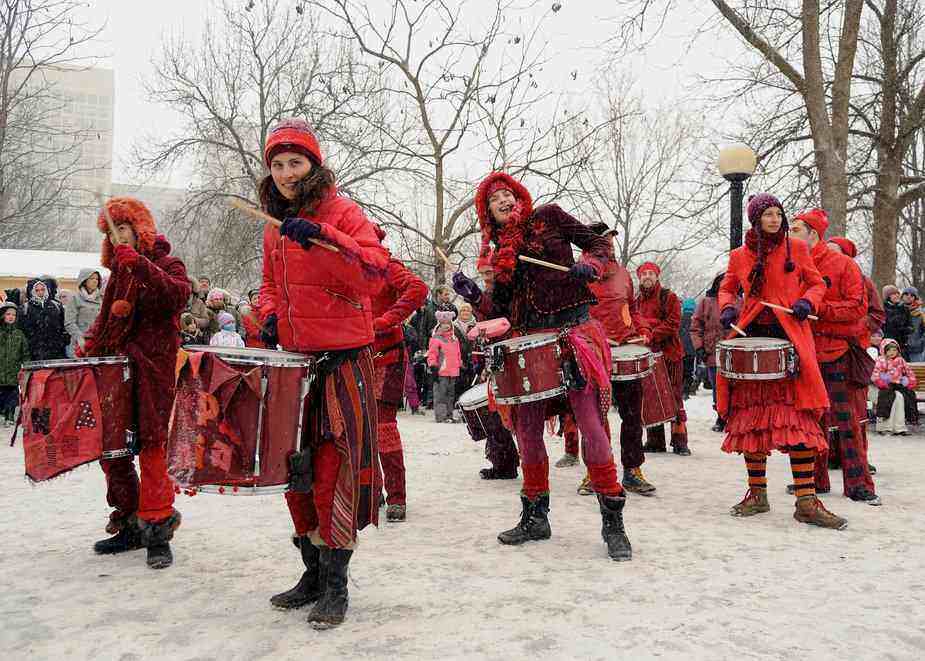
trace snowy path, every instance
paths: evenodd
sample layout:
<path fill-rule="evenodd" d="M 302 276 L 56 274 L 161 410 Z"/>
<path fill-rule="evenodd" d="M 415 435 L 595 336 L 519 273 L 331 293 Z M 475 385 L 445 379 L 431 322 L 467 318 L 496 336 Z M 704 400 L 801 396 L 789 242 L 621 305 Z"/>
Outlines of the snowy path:
<path fill-rule="evenodd" d="M 302 570 L 297 552 L 289 542 L 290 524 L 282 498 L 180 497 L 185 522 L 174 540 L 175 567 L 159 573 L 145 568 L 143 550 L 116 557 L 94 557 L 89 546 L 101 535 L 106 513 L 102 474 L 95 465 L 35 489 L 23 481 L 21 447 L 0 447 L 0 527 L 0 647 L 6 659 L 334 659 L 759 659 L 909 659 L 925 657 L 925 514 L 925 438 L 870 437 L 882 509 L 856 504 L 842 497 L 840 473 L 832 472 L 833 494 L 824 497 L 828 507 L 851 521 L 844 533 L 807 527 L 792 520 L 792 499 L 783 492 L 790 472 L 785 457 L 775 455 L 768 464 L 772 512 L 747 520 L 732 519 L 726 512 L 745 492 L 742 459 L 720 453 L 720 435 L 710 432 L 709 392 L 702 392 L 689 403 L 692 458 L 648 454 L 644 472 L 658 488 L 657 498 L 631 497 L 625 514 L 635 560 L 618 564 L 606 560 L 595 499 L 575 495 L 582 468 L 552 469 L 552 539 L 518 548 L 500 547 L 494 535 L 517 522 L 519 481 L 479 481 L 483 445 L 470 442 L 463 425 L 435 425 L 430 418 L 400 417 L 408 470 L 409 522 L 366 529 L 353 563 L 348 621 L 336 631 L 314 632 L 304 622 L 305 612 L 279 612 L 268 607 L 267 597 L 292 585 Z M 548 442 L 552 461 L 561 456 L 561 439 Z"/>

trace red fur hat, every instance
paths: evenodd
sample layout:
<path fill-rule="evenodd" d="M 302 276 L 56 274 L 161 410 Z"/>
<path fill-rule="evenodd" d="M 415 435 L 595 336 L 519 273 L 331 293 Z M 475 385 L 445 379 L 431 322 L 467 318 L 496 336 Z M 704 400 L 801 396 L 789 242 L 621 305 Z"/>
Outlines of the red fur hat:
<path fill-rule="evenodd" d="M 292 151 L 304 154 L 313 160 L 319 165 L 323 165 L 323 159 L 318 140 L 309 124 L 304 120 L 295 118 L 283 119 L 269 131 L 264 151 L 264 159 L 268 168 L 274 155 L 286 151 Z"/>
<path fill-rule="evenodd" d="M 661 271 L 659 266 L 653 262 L 649 261 L 642 264 L 638 267 L 636 272 L 638 278 L 645 271 L 655 271 L 656 275 L 660 277 Z"/>
<path fill-rule="evenodd" d="M 829 242 L 835 243 L 841 248 L 843 253 L 853 259 L 857 256 L 857 249 L 854 243 L 849 239 L 845 237 L 833 237 L 826 240 Z"/>
<path fill-rule="evenodd" d="M 486 257 L 490 251 L 490 243 L 495 231 L 495 224 L 491 218 L 488 206 L 488 200 L 493 193 L 499 190 L 506 189 L 510 191 L 521 205 L 520 218 L 527 219 L 532 215 L 533 209 L 532 197 L 526 187 L 505 172 L 496 171 L 491 173 L 481 181 L 477 189 L 475 197 L 475 207 L 479 221 L 482 238 L 479 254 L 480 258 Z"/>
<path fill-rule="evenodd" d="M 130 197 L 113 197 L 107 201 L 105 207 L 116 226 L 123 224 L 131 225 L 137 238 L 137 252 L 142 253 L 148 253 L 153 249 L 157 232 L 154 218 L 148 209 L 140 200 Z M 108 236 L 109 228 L 107 223 L 105 210 L 101 210 L 97 220 L 98 229 L 105 235 L 102 242 L 101 259 L 102 265 L 107 268 L 112 268 L 112 264 L 114 249 Z"/>
<path fill-rule="evenodd" d="M 794 217 L 794 220 L 800 220 L 813 229 L 818 235 L 821 240 L 824 237 L 829 225 L 827 214 L 823 209 L 817 208 L 802 212 Z"/>

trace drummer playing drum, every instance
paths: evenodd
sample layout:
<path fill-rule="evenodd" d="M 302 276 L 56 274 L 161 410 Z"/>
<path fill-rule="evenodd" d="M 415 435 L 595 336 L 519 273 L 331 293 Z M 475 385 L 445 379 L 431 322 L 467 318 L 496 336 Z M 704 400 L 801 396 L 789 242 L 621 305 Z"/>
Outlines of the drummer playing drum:
<path fill-rule="evenodd" d="M 731 509 L 732 516 L 747 517 L 769 511 L 766 475 L 767 456 L 775 449 L 789 454 L 796 492 L 795 520 L 827 528 L 842 529 L 848 526 L 846 520 L 828 511 L 815 494 L 813 470 L 816 453 L 827 449 L 826 440 L 819 426 L 819 419 L 829 403 L 816 358 L 812 332 L 806 320 L 824 297 L 826 286 L 812 260 L 805 242 L 787 237 L 788 225 L 781 203 L 773 195 L 762 193 L 750 198 L 747 215 L 752 226 L 746 234 L 745 245 L 732 251 L 718 297 L 723 326 L 728 329 L 738 322 L 748 336 L 785 339 L 792 343 L 799 358 L 799 373 L 793 378 L 774 380 L 730 380 L 721 374 L 718 378 L 718 411 L 729 416 L 723 451 L 744 454 L 748 475 L 748 489 L 744 499 Z M 745 289 L 741 315 L 736 314 L 736 301 L 740 288 Z M 793 311 L 763 305 L 762 300 Z"/>
<path fill-rule="evenodd" d="M 483 318 L 507 316 L 516 334 L 554 333 L 567 332 L 567 339 L 576 356 L 581 379 L 567 391 L 567 398 L 582 433 L 582 454 L 596 492 L 603 521 L 602 535 L 613 560 L 631 560 L 631 546 L 624 529 L 623 516 L 625 493 L 617 478 L 606 416 L 611 403 L 610 352 L 602 326 L 590 317 L 589 307 L 594 298 L 587 285 L 602 275 L 607 258 L 607 241 L 554 204 L 533 209 L 531 196 L 524 186 L 502 171 L 491 173 L 482 181 L 474 197 L 481 230 L 481 256 L 487 255 L 494 244 L 493 267 L 495 283 L 491 292 L 482 293 L 471 279 L 459 272 L 453 278 L 454 289 L 478 309 Z M 501 415 L 515 431 L 520 452 L 524 478 L 521 496 L 522 512 L 518 525 L 497 535 L 500 543 L 510 545 L 549 538 L 549 468 L 543 432 L 548 399 L 515 404 Z M 568 268 L 557 270 L 520 260 L 521 255 L 550 262 Z M 572 243 L 585 252 L 577 263 L 573 262 Z"/>

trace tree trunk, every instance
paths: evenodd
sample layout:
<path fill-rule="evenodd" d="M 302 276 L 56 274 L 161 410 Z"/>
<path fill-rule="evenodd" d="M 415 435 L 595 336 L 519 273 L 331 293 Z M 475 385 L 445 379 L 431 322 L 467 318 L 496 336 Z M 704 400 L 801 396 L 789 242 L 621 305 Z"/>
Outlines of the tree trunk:
<path fill-rule="evenodd" d="M 871 277 L 879 289 L 887 284 L 895 284 L 896 273 L 899 177 L 901 170 L 901 163 L 893 163 L 893 158 L 879 163 L 876 189 L 874 198 L 872 235 L 873 263 Z"/>
<path fill-rule="evenodd" d="M 446 243 L 444 235 L 445 188 L 444 183 L 444 165 L 442 159 L 438 157 L 435 162 L 435 215 L 433 236 L 435 249 L 433 257 L 434 261 L 434 285 L 436 286 L 444 283 L 446 278 L 446 266 L 437 249 L 446 253 Z"/>

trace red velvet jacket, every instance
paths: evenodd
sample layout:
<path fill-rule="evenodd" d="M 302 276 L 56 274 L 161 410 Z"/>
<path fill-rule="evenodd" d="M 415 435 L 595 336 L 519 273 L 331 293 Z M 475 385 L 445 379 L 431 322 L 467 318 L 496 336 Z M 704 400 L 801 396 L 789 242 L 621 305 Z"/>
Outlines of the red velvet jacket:
<path fill-rule="evenodd" d="M 820 321 L 812 322 L 817 358 L 822 363 L 835 361 L 847 352 L 849 347 L 848 339 L 857 339 L 863 334 L 866 327 L 868 303 L 862 275 L 858 266 L 850 257 L 829 249 L 824 241 L 819 241 L 810 252 L 816 267 L 827 286 L 825 294 L 815 311 Z"/>
<path fill-rule="evenodd" d="M 577 281 L 566 272 L 524 262 L 518 261 L 512 283 L 506 286 L 496 282 L 491 291 L 482 295 L 479 305 L 480 318 L 507 317 L 514 329 L 527 330 L 528 316 L 532 314 L 550 315 L 595 302 L 595 298 L 586 284 Z M 583 251 L 581 261 L 591 265 L 598 277 L 603 275 L 607 258 L 609 240 L 595 233 L 556 204 L 539 206 L 527 221 L 522 254 L 570 268 L 575 262 L 572 250 L 573 244 Z"/>
<path fill-rule="evenodd" d="M 386 328 L 376 331 L 374 346 L 376 353 L 401 344 L 404 340 L 402 322 L 423 305 L 427 298 L 429 292 L 426 284 L 400 261 L 392 257 L 389 261 L 384 285 L 372 299 L 372 310 L 375 325 L 387 324 Z"/>
<path fill-rule="evenodd" d="M 639 329 L 651 337 L 650 348 L 663 353 L 666 360 L 676 361 L 684 359 L 684 350 L 680 340 L 681 310 L 680 300 L 674 293 L 657 283 L 651 290 L 642 290 L 633 303 L 633 310 Z"/>
<path fill-rule="evenodd" d="M 631 314 L 630 305 L 634 297 L 634 290 L 632 278 L 628 271 L 612 257 L 612 247 L 611 255 L 606 264 L 603 275 L 600 280 L 589 283 L 589 288 L 599 302 L 590 309 L 591 316 L 602 324 L 608 338 L 620 344 L 640 335 Z"/>
<path fill-rule="evenodd" d="M 269 224 L 265 226 L 263 241 L 263 278 L 260 294 L 262 318 L 277 313 L 279 340 L 284 349 L 299 352 L 311 352 L 355 348 L 373 344 L 371 296 L 381 287 L 388 261 L 388 251 L 380 244 L 373 225 L 354 201 L 332 194 L 322 201 L 313 214 L 303 213 L 303 217 L 321 224 L 321 239 L 337 247 L 338 253 L 313 245 L 308 249 L 281 236 L 278 229 Z"/>
<path fill-rule="evenodd" d="M 806 298 L 816 310 L 825 295 L 825 283 L 814 265 L 806 243 L 798 239 L 790 239 L 792 259 L 796 268 L 790 274 L 785 271 L 786 251 L 784 243 L 774 248 L 765 260 L 765 283 L 757 297 L 748 294 L 748 277 L 756 261 L 756 254 L 744 246 L 731 252 L 726 274 L 721 284 L 718 299 L 720 310 L 737 305 L 740 286 L 746 290 L 737 326 L 745 329 L 765 308 L 761 300 L 790 308 L 798 298 Z M 777 310 L 771 310 L 800 357 L 800 371 L 795 381 L 795 405 L 797 409 L 810 410 L 818 417 L 828 407 L 829 402 L 817 360 L 812 332 L 808 321 L 799 322 L 790 314 Z M 718 373 L 717 378 L 717 411 L 727 411 L 729 403 L 729 381 Z M 727 338 L 737 337 L 735 331 L 728 331 Z"/>

